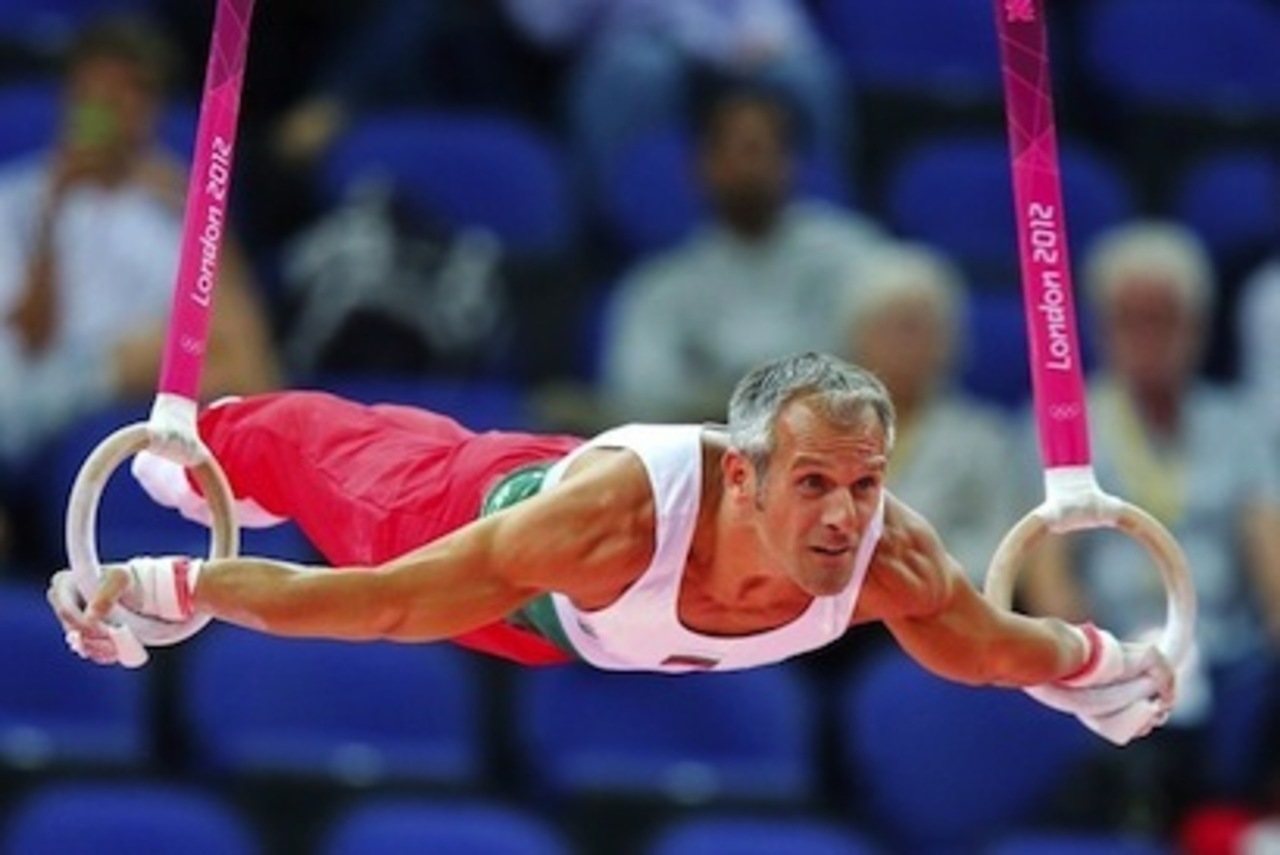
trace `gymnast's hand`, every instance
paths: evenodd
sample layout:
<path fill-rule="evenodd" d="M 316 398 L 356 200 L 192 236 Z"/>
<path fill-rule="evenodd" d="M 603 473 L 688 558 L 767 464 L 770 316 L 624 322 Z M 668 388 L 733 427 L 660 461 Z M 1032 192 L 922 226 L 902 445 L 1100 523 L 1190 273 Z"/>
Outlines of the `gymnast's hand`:
<path fill-rule="evenodd" d="M 101 585 L 90 600 L 83 599 L 71 570 L 58 571 L 51 579 L 46 598 L 65 631 L 68 645 L 79 655 L 101 664 L 117 664 L 119 660 L 118 648 L 106 618 L 117 605 L 137 614 L 177 623 L 189 620 L 194 614 L 194 588 L 201 564 L 199 560 L 182 557 L 139 557 L 120 565 L 104 565 Z"/>
<path fill-rule="evenodd" d="M 1074 715 L 1089 728 L 1115 744 L 1123 745 L 1135 738 L 1144 736 L 1167 720 L 1174 701 L 1175 683 L 1173 671 L 1161 651 L 1151 642 L 1122 642 L 1109 632 L 1087 624 L 1077 628 L 1085 638 L 1090 649 L 1087 663 L 1081 671 L 1057 682 L 1027 688 L 1027 693 L 1043 704 Z"/>
<path fill-rule="evenodd" d="M 47 600 L 63 629 L 68 646 L 78 655 L 104 665 L 119 664 L 119 654 L 105 619 L 119 599 L 128 582 L 128 575 L 120 574 L 107 576 L 91 600 L 86 601 L 79 589 L 72 571 L 64 569 L 52 575 L 47 592 Z"/>

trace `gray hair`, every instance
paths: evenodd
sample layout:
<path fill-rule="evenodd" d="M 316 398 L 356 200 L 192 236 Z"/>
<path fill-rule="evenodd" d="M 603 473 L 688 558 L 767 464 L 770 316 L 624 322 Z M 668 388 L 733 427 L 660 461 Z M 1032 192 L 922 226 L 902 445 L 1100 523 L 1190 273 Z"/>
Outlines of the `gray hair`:
<path fill-rule="evenodd" d="M 1204 244 L 1194 232 L 1179 223 L 1149 220 L 1118 226 L 1099 236 L 1090 247 L 1084 265 L 1085 289 L 1092 309 L 1098 313 L 1109 304 L 1120 287 L 1132 277 L 1164 276 L 1185 306 L 1203 317 L 1212 308 L 1214 295 L 1214 268 Z"/>
<path fill-rule="evenodd" d="M 852 422 L 869 406 L 874 410 L 885 430 L 888 449 L 893 445 L 895 416 L 892 402 L 884 385 L 869 371 L 830 355 L 810 352 L 784 357 L 759 365 L 746 374 L 736 385 L 729 402 L 729 431 L 731 444 L 746 456 L 763 475 L 775 446 L 775 427 L 778 416 L 786 405 L 797 398 L 816 395 L 825 413 L 840 423 Z"/>

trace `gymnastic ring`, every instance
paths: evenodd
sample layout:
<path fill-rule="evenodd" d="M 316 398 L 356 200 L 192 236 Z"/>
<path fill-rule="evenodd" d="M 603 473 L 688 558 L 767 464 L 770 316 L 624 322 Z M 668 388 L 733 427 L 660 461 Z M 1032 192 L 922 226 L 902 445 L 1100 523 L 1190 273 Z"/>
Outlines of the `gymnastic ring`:
<path fill-rule="evenodd" d="M 1090 525 L 1076 526 L 1072 529 L 1113 527 L 1139 542 L 1153 558 L 1160 572 L 1166 593 L 1166 619 L 1158 646 L 1172 667 L 1176 669 L 1190 651 L 1196 616 L 1196 596 L 1184 553 L 1169 531 L 1149 513 L 1116 497 L 1109 497 L 1112 511 L 1107 518 Z M 1017 575 L 1033 547 L 1053 528 L 1053 514 L 1046 502 L 1032 510 L 1010 529 L 999 545 L 990 563 L 984 584 L 984 595 L 990 603 L 1004 609 L 1011 608 Z"/>
<path fill-rule="evenodd" d="M 102 571 L 96 544 L 97 510 L 105 487 L 113 473 L 128 459 L 150 446 L 150 436 L 146 422 L 121 427 L 99 444 L 81 466 L 74 482 L 68 504 L 65 532 L 66 547 L 70 566 L 82 595 L 89 599 L 98 588 Z M 208 503 L 211 514 L 209 559 L 235 557 L 239 548 L 239 531 L 234 514 L 233 497 L 225 474 L 212 454 L 200 443 L 201 462 L 189 468 Z M 137 614 L 117 606 L 109 617 L 121 627 L 130 631 L 136 638 L 116 638 L 125 643 L 159 646 L 175 644 L 192 636 L 209 622 L 210 615 L 198 614 L 184 622 L 171 622 Z M 131 656 L 137 657 L 140 650 L 132 650 Z M 140 651 L 143 662 L 146 658 L 145 650 Z"/>

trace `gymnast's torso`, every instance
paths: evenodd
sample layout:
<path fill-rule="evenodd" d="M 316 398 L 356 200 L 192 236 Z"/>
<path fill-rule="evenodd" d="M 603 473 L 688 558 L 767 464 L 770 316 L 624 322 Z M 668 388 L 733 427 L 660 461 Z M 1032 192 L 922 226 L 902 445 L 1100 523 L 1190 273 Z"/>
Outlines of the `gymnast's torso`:
<path fill-rule="evenodd" d="M 604 432 L 545 469 L 512 473 L 490 491 L 483 511 L 491 513 L 541 491 L 554 490 L 571 466 L 594 449 L 624 449 L 636 455 L 643 464 L 653 495 L 654 555 L 645 570 L 612 601 L 598 608 L 585 608 L 559 592 L 545 595 L 524 608 L 520 616 L 555 644 L 602 669 L 678 672 L 743 669 L 775 662 L 827 645 L 842 636 L 849 625 L 882 528 L 883 502 L 858 547 L 855 569 L 849 584 L 834 596 L 814 597 L 798 616 L 774 628 L 753 634 L 710 635 L 691 629 L 680 593 L 703 500 L 708 439 L 714 443 L 714 429 L 698 425 L 648 425 L 632 424 Z"/>

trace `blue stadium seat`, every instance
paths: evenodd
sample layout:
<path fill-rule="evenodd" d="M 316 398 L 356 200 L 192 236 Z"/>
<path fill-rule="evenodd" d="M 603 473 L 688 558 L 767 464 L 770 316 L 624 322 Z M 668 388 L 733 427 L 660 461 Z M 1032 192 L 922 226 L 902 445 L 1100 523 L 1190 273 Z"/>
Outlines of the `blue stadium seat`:
<path fill-rule="evenodd" d="M 1280 12 L 1261 0 L 1108 0 L 1087 5 L 1083 30 L 1084 66 L 1096 87 L 1130 106 L 1180 110 L 1241 110 L 1275 114 L 1280 108 L 1280 65 L 1274 61 L 1275 44 L 1280 44 Z"/>
<path fill-rule="evenodd" d="M 865 781 L 859 805 L 897 846 L 894 851 L 965 851 L 1002 830 L 1028 823 L 1044 799 L 1102 742 L 1071 717 L 1042 706 L 1018 690 L 968 687 L 933 676 L 899 650 L 889 650 L 849 674 L 840 698 L 841 758 L 851 779 Z"/>
<path fill-rule="evenodd" d="M 801 819 L 768 819 L 728 816 L 696 818 L 675 824 L 663 830 L 645 851 L 645 855 L 784 855 L 873 855 L 881 850 L 869 840 L 847 829 L 815 820 Z"/>
<path fill-rule="evenodd" d="M 559 152 L 546 140 L 513 118 L 402 112 L 363 117 L 343 135 L 325 157 L 321 167 L 321 188 L 331 203 L 342 198 L 347 189 L 363 179 L 391 179 L 425 215 L 438 218 L 455 227 L 472 226 L 488 228 L 512 250 L 536 254 L 561 252 L 570 249 L 577 227 L 566 169 Z"/>
<path fill-rule="evenodd" d="M 799 676 L 785 665 L 732 673 L 680 676 L 603 672 L 584 667 L 533 670 L 520 675 L 518 737 L 531 774 L 539 781 L 541 791 L 555 796 L 624 795 L 688 801 L 746 798 L 794 804 L 813 794 L 816 778 L 814 750 L 817 722 L 813 702 Z"/>
<path fill-rule="evenodd" d="M 92 767 L 138 771 L 146 768 L 151 761 L 150 672 L 101 667 L 78 658 L 68 650 L 60 627 L 46 603 L 43 590 L 19 585 L 4 585 L 0 587 L 0 649 L 3 653 L 5 688 L 0 694 L 0 763 L 11 768 Z"/>
<path fill-rule="evenodd" d="M 1004 838 L 987 850 L 988 855 L 1173 855 L 1173 849 L 1156 841 L 1137 837 L 1118 834 L 1038 831 L 1014 834 Z"/>
<path fill-rule="evenodd" d="M 187 646 L 180 693 L 184 719 L 196 740 L 201 765 L 240 776 L 306 776 L 341 782 L 412 781 L 451 787 L 475 785 L 483 769 L 478 682 L 465 653 L 448 645 L 359 644 L 274 638 L 226 626 L 214 626 Z"/>
<path fill-rule="evenodd" d="M 60 105 L 58 87 L 51 81 L 29 81 L 21 83 L 13 83 L 0 87 L 0 163 L 32 154 L 46 147 L 53 139 L 57 127 Z"/>
<path fill-rule="evenodd" d="M 306 383 L 308 387 L 327 391 L 363 404 L 391 403 L 420 407 L 451 417 L 472 430 L 518 430 L 531 428 L 533 421 L 523 391 L 513 384 L 501 381 L 462 381 L 439 378 L 403 377 L 384 375 L 316 376 Z"/>
<path fill-rule="evenodd" d="M 184 519 L 177 512 L 153 503 L 129 472 L 127 463 L 118 470 L 103 492 L 97 515 L 98 552 L 102 560 L 118 560 L 141 555 L 178 554 L 207 555 L 210 535 L 206 529 Z M 38 485 L 43 546 L 51 554 L 63 554 L 65 542 L 63 528 L 67 501 L 78 471 L 94 448 L 120 426 L 146 421 L 149 409 L 141 404 L 110 405 L 77 421 L 61 434 L 50 450 Z M 315 553 L 295 525 L 288 523 L 268 529 L 242 529 L 241 550 L 248 553 L 293 560 L 308 560 Z"/>
<path fill-rule="evenodd" d="M 188 164 L 192 161 L 199 116 L 198 105 L 186 102 L 173 102 L 168 105 L 160 118 L 157 134 L 161 143 L 167 151 L 183 162 Z"/>
<path fill-rule="evenodd" d="M 699 191 L 694 143 L 681 128 L 669 127 L 642 136 L 622 150 L 609 168 L 602 182 L 600 205 L 624 251 L 632 255 L 648 254 L 671 246 L 692 232 L 708 215 L 707 206 Z M 814 155 L 802 155 L 797 162 L 796 186 L 799 196 L 824 200 L 839 205 L 850 204 L 848 191 L 837 169 Z"/>
<path fill-rule="evenodd" d="M 1238 149 L 1209 155 L 1191 164 L 1179 181 L 1173 205 L 1173 213 L 1202 237 L 1219 260 L 1229 259 L 1236 253 L 1258 249 L 1268 244 L 1280 231 L 1280 169 L 1273 153 L 1260 149 Z"/>
<path fill-rule="evenodd" d="M 1032 394 L 1028 350 L 1028 335 L 1021 293 L 1015 290 L 1008 292 L 989 292 L 980 290 L 969 296 L 965 341 L 966 350 L 960 381 L 965 390 L 980 398 L 1009 410 L 1017 410 L 1029 401 Z"/>
<path fill-rule="evenodd" d="M 16 807 L 0 846 L 5 855 L 173 855 L 257 855 L 260 849 L 253 831 L 241 817 L 211 795 L 166 784 L 160 785 L 71 782 L 47 786 Z"/>
<path fill-rule="evenodd" d="M 887 207 L 892 227 L 910 237 L 931 243 L 951 253 L 976 282 L 996 281 L 1013 276 L 1018 265 L 1009 149 L 1004 136 L 937 137 L 902 156 L 889 179 Z M 1076 258 L 1096 234 L 1131 217 L 1136 208 L 1129 185 L 1108 162 L 1084 148 L 1064 141 L 1059 151 L 1069 244 Z"/>
<path fill-rule="evenodd" d="M 1280 713 L 1280 669 L 1274 661 L 1263 654 L 1236 662 L 1217 675 L 1214 684 L 1215 710 L 1208 727 L 1204 754 L 1207 776 L 1218 792 L 1237 798 L 1247 798 L 1265 770 L 1260 770 L 1260 756 L 1265 756 L 1264 744 L 1274 716 Z"/>
<path fill-rule="evenodd" d="M 534 816 L 498 803 L 468 802 L 459 803 L 388 800 L 360 803 L 340 817 L 335 826 L 328 831 L 318 850 L 318 855 L 389 855 L 393 853 L 465 853 L 469 855 L 569 855 L 569 846 L 552 827 Z"/>
<path fill-rule="evenodd" d="M 847 67 L 856 86 L 948 98 L 977 98 L 998 100 L 1001 96 L 1000 64 L 991 4 L 988 0 L 923 0 L 885 3 L 878 0 L 826 0 L 819 6 L 823 29 Z"/>

